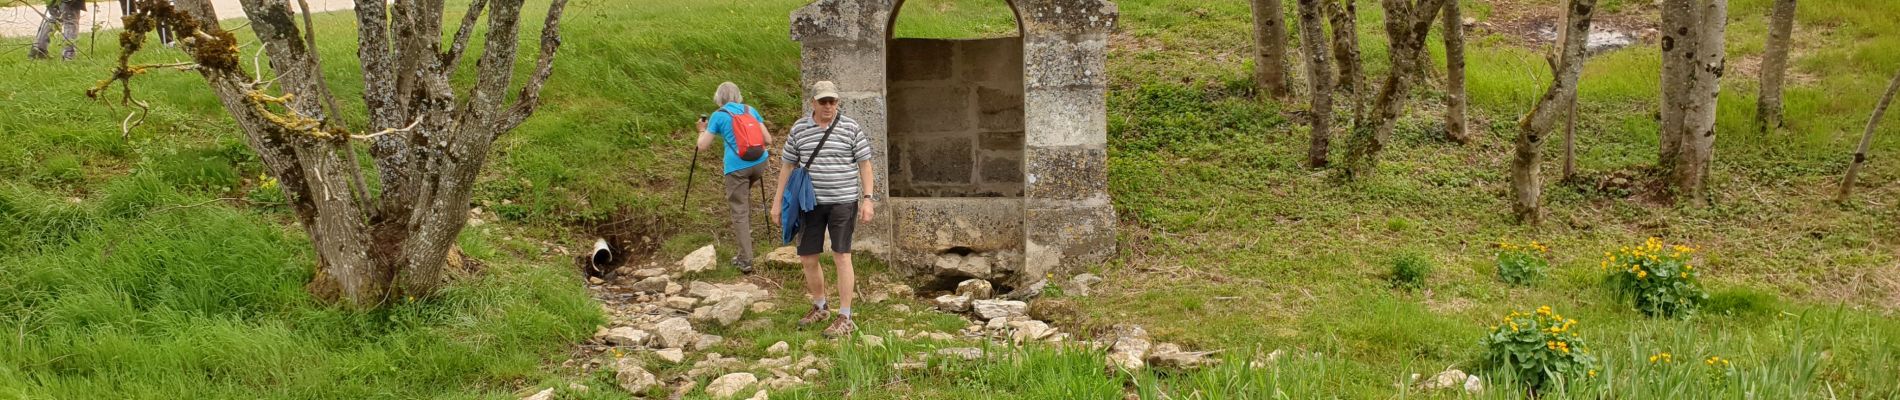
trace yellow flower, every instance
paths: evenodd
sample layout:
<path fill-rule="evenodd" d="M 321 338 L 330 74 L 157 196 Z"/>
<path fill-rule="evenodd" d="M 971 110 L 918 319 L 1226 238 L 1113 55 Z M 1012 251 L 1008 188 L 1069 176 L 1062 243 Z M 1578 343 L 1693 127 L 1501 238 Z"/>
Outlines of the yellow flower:
<path fill-rule="evenodd" d="M 1647 272 L 1638 270 L 1640 271 L 1637 271 L 1637 277 L 1640 279 L 1644 279 L 1648 275 Z"/>
<path fill-rule="evenodd" d="M 1588 371 L 1588 376 L 1592 378 L 1596 377 L 1597 375 L 1597 371 L 1593 369 Z"/>

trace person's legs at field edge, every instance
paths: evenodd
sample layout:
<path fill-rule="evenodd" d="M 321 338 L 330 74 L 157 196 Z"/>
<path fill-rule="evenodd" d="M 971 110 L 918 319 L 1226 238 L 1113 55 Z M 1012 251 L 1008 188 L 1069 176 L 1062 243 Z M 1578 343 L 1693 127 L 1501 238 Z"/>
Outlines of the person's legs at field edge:
<path fill-rule="evenodd" d="M 831 205 L 818 205 L 811 210 L 800 215 L 800 230 L 797 248 L 805 279 L 807 294 L 813 306 L 811 311 L 798 322 L 801 327 L 824 321 L 830 318 L 827 301 L 827 285 L 820 261 L 823 249 L 827 217 L 831 210 Z"/>
<path fill-rule="evenodd" d="M 732 263 L 742 272 L 750 273 L 755 251 L 749 220 L 750 212 L 750 190 L 753 184 L 760 183 L 763 176 L 764 165 L 762 164 L 724 175 L 726 198 L 730 208 L 730 222 L 734 235 L 736 254 Z"/>

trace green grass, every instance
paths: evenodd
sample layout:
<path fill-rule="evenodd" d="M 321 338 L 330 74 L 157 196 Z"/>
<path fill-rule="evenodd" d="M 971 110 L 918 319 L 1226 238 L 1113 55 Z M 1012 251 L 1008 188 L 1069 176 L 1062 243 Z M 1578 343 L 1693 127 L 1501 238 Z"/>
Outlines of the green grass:
<path fill-rule="evenodd" d="M 1279 104 L 1255 98 L 1250 77 L 1247 3 L 1124 0 L 1109 62 L 1109 188 L 1122 223 L 1115 260 L 1086 268 L 1107 278 L 1061 327 L 1082 334 L 1119 322 L 1141 323 L 1163 340 L 1219 351 L 1228 362 L 1200 373 L 1111 375 L 1093 350 L 1029 346 L 1000 359 L 897 372 L 893 359 L 945 344 L 893 341 L 882 350 L 823 344 L 812 350 L 836 362 L 815 387 L 773 394 L 777 398 L 1113 398 L 1129 390 L 1145 398 L 1455 397 L 1405 391 L 1392 384 L 1454 366 L 1489 379 L 1487 398 L 1516 398 L 1517 389 L 1483 367 L 1477 340 L 1500 315 L 1550 304 L 1578 319 L 1606 367 L 1599 379 L 1573 385 L 1565 398 L 1735 397 L 1744 391 L 1765 398 L 1900 397 L 1893 311 L 1900 166 L 1882 155 L 1900 151 L 1900 122 L 1882 127 L 1854 202 L 1827 202 L 1875 98 L 1900 61 L 1900 25 L 1882 0 L 1810 0 L 1801 5 L 1794 84 L 1787 92 L 1788 130 L 1752 133 L 1754 77 L 1730 73 L 1720 99 L 1712 206 L 1684 208 L 1653 204 L 1594 184 L 1654 166 L 1658 61 L 1652 44 L 1604 54 L 1588 61 L 1581 86 L 1577 163 L 1587 184 L 1547 186 L 1548 224 L 1532 229 L 1509 222 L 1506 170 L 1515 123 L 1549 79 L 1539 52 L 1501 36 L 1474 35 L 1468 55 L 1475 145 L 1457 146 L 1438 139 L 1438 88 L 1417 92 L 1376 177 L 1348 184 L 1300 166 L 1306 140 L 1302 100 Z M 129 110 L 88 101 L 79 92 L 105 74 L 111 54 L 87 53 L 76 62 L 27 62 L 20 53 L 0 53 L 0 167 L 0 331 L 0 398 L 505 398 L 524 390 L 581 381 L 596 389 L 562 398 L 619 398 L 610 375 L 572 376 L 553 365 L 601 320 L 562 258 L 542 251 L 551 244 L 580 247 L 607 222 L 631 220 L 661 243 L 659 257 L 674 258 L 707 243 L 726 243 L 724 205 L 712 183 L 718 164 L 706 155 L 687 205 L 678 204 L 691 152 L 687 132 L 720 81 L 735 81 L 778 131 L 798 117 L 798 46 L 787 38 L 787 15 L 804 0 L 660 2 L 633 6 L 602 0 L 574 0 L 565 23 L 566 44 L 540 114 L 500 141 L 474 201 L 503 218 L 463 234 L 462 249 L 490 266 L 486 276 L 457 284 L 441 297 L 362 314 L 312 305 L 300 292 L 311 264 L 308 242 L 256 180 L 260 170 L 197 75 L 159 70 L 136 79 L 135 91 L 154 107 L 145 124 L 122 141 L 117 127 Z M 1643 319 L 1600 286 L 1599 255 L 1651 236 L 1700 247 L 1711 299 L 1703 315 L 1686 321 Z M 911 0 L 898 18 L 897 36 L 987 37 L 1017 30 L 1004 1 Z M 767 326 L 724 329 L 730 353 L 753 358 L 778 339 L 801 346 L 816 335 L 788 328 L 799 313 L 794 271 L 766 272 L 786 285 Z M 1528 289 L 1496 282 L 1492 244 L 1502 238 L 1549 243 L 1550 277 Z M 326 70 L 348 110 L 361 108 L 349 17 L 320 15 Z M 1731 10 L 1730 60 L 1759 54 L 1769 0 L 1735 0 Z M 959 329 L 962 320 L 929 312 L 901 314 L 867 303 L 860 311 L 866 331 Z M 1360 27 L 1370 77 L 1384 73 L 1384 41 L 1377 2 L 1360 1 Z M 1392 258 L 1415 253 L 1436 267 L 1418 290 L 1393 290 L 1385 279 Z M 1736 376 L 1710 380 L 1703 358 L 1733 359 Z M 1247 361 L 1278 348 L 1293 354 L 1257 369 Z M 139 56 L 145 62 L 171 62 L 178 52 L 156 48 Z M 1679 365 L 1651 366 L 1646 357 L 1665 350 L 1678 356 Z M 1647 3 L 1623 1 L 1605 8 L 1640 13 Z M 1471 3 L 1468 15 L 1490 18 L 1489 4 Z M 884 267 L 867 259 L 863 274 L 879 276 Z"/>

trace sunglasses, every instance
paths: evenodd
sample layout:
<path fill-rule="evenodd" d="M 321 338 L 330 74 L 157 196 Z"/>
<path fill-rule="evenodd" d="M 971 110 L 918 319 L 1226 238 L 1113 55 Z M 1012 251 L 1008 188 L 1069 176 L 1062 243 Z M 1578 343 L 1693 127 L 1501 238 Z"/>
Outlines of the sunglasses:
<path fill-rule="evenodd" d="M 834 98 L 824 98 L 817 100 L 817 104 L 824 105 L 834 105 L 838 103 L 838 100 Z"/>

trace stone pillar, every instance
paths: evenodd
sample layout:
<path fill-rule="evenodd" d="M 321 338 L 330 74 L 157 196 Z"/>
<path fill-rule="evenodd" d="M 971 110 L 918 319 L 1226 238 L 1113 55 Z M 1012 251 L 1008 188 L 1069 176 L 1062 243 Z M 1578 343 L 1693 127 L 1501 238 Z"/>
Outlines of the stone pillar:
<path fill-rule="evenodd" d="M 1106 116 L 1106 55 L 1108 40 L 1118 17 L 1118 8 L 1109 0 L 1016 0 L 1024 28 L 1025 94 L 1024 115 L 1026 132 L 1024 162 L 1025 204 L 1024 208 L 1025 254 L 1022 286 L 1051 273 L 1069 273 L 1084 265 L 1102 262 L 1114 254 L 1116 216 L 1107 191 Z"/>
<path fill-rule="evenodd" d="M 842 113 L 856 121 L 873 142 L 876 195 L 889 199 L 889 144 L 886 93 L 886 39 L 893 6 L 890 0 L 818 0 L 793 12 L 791 19 L 791 38 L 801 43 L 801 84 L 806 102 L 813 95 L 810 91 L 811 83 L 827 80 L 835 82 L 839 87 Z M 883 206 L 871 223 L 860 224 L 855 230 L 854 249 L 887 258 L 894 238 L 892 209 Z"/>

